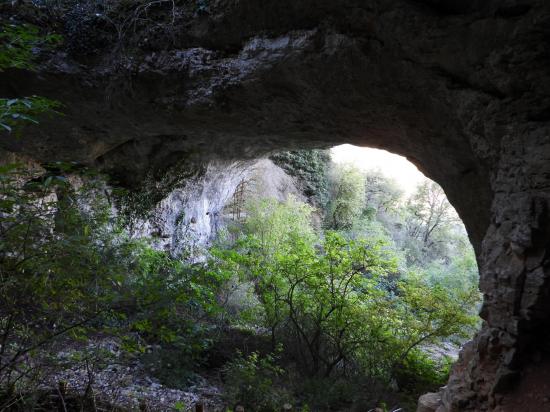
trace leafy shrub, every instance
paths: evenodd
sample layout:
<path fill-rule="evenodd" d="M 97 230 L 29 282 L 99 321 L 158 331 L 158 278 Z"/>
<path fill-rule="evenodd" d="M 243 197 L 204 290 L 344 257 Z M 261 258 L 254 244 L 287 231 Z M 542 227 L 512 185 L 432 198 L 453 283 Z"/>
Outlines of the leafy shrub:
<path fill-rule="evenodd" d="M 149 247 L 145 240 L 138 241 L 128 238 L 113 213 L 101 179 L 93 175 L 82 176 L 78 189 L 63 175 L 35 177 L 25 170 L 10 165 L 0 168 L 0 275 L 2 279 L 0 286 L 0 338 L 3 343 L 0 356 L 0 388 L 8 388 L 17 383 L 22 389 L 30 384 L 27 366 L 39 371 L 47 365 L 39 365 L 38 361 L 48 362 L 44 355 L 62 339 L 86 339 L 93 334 L 102 333 L 120 336 L 125 352 L 138 355 L 144 352 L 147 344 L 161 344 L 174 349 L 181 360 L 194 366 L 210 343 L 204 334 L 205 324 L 200 320 L 215 316 L 220 309 L 217 300 L 218 290 L 225 281 L 218 272 L 205 270 L 202 266 L 187 265 Z"/>
<path fill-rule="evenodd" d="M 431 285 L 412 273 L 400 278 L 394 276 L 398 269 L 396 256 L 382 238 L 349 240 L 337 232 L 326 232 L 321 240 L 307 229 L 308 210 L 292 207 L 293 213 L 302 214 L 302 218 L 288 218 L 285 203 L 278 206 L 264 201 L 248 211 L 251 224 L 250 235 L 242 237 L 230 250 L 215 251 L 219 267 L 238 272 L 242 280 L 254 282 L 256 293 L 263 309 L 263 316 L 259 321 L 270 331 L 273 344 L 284 343 L 286 349 L 285 354 L 295 361 L 304 375 L 317 378 L 360 374 L 389 383 L 421 344 L 438 342 L 441 338 L 460 334 L 476 320 L 469 312 L 472 296 L 468 293 L 458 293 L 437 285 Z"/>
<path fill-rule="evenodd" d="M 195 377 L 195 371 L 197 368 L 198 356 L 204 352 L 204 348 L 199 349 L 197 348 L 187 347 L 168 345 L 157 345 L 140 357 L 145 368 L 150 375 L 156 377 L 160 383 L 170 388 L 185 389 Z"/>
<path fill-rule="evenodd" d="M 2 24 L 0 32 L 0 71 L 7 68 L 31 69 L 35 68 L 33 63 L 34 57 L 33 49 L 37 47 L 50 48 L 58 44 L 62 41 L 62 37 L 57 34 L 41 34 L 36 26 L 28 25 Z"/>
<path fill-rule="evenodd" d="M 327 208 L 326 224 L 329 229 L 338 230 L 350 230 L 353 226 L 354 222 L 363 214 L 365 197 L 365 177 L 361 171 L 354 167 L 349 165 L 337 165 L 332 168 L 330 176 L 330 196 Z"/>
<path fill-rule="evenodd" d="M 59 113 L 55 110 L 61 106 L 58 102 L 38 96 L 31 96 L 23 98 L 14 98 L 10 99 L 0 98 L 0 127 L 6 131 L 11 132 L 15 128 L 18 132 L 17 127 L 21 128 L 26 123 L 38 124 L 37 116 L 44 113 L 49 114 Z"/>
<path fill-rule="evenodd" d="M 285 371 L 277 365 L 277 355 L 273 354 L 261 355 L 257 352 L 253 352 L 249 355 L 245 356 L 239 351 L 237 357 L 224 366 L 225 388 L 224 393 L 227 402 L 231 405 L 241 405 L 248 409 L 260 412 L 271 412 L 280 410 L 285 403 L 288 402 L 288 395 L 282 390 L 277 388 L 276 384 Z"/>
<path fill-rule="evenodd" d="M 400 390 L 405 393 L 411 394 L 415 402 L 418 394 L 438 390 L 438 388 L 444 385 L 448 378 L 452 361 L 449 357 L 438 361 L 431 358 L 419 350 L 415 350 L 410 353 L 400 367 L 395 369 L 394 373 L 394 377 Z"/>
<path fill-rule="evenodd" d="M 0 71 L 11 68 L 34 70 L 34 56 L 33 49 L 37 47 L 50 48 L 61 42 L 62 38 L 56 34 L 40 34 L 39 29 L 31 25 L 2 24 L 0 28 Z M 61 106 L 59 102 L 37 96 L 27 96 L 29 97 L 0 98 L 0 129 L 10 132 L 15 128 L 19 128 L 28 123 L 38 124 L 36 117 L 41 114 L 48 113 L 58 113 L 54 110 Z"/>

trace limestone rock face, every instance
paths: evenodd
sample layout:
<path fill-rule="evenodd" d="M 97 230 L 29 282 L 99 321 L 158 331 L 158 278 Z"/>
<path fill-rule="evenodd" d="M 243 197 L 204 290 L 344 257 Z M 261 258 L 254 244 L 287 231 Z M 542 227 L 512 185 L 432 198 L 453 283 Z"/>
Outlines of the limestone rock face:
<path fill-rule="evenodd" d="M 202 259 L 205 255 L 205 251 L 214 239 L 220 228 L 224 225 L 223 212 L 224 207 L 230 200 L 238 184 L 250 174 L 251 162 L 239 162 L 217 161 L 211 160 L 205 168 L 205 172 L 199 176 L 189 179 L 180 187 L 172 191 L 154 207 L 147 217 L 140 219 L 135 222 L 132 234 L 139 237 L 148 237 L 153 239 L 152 247 L 169 252 L 172 256 L 179 257 L 193 261 Z"/>
<path fill-rule="evenodd" d="M 1 148 L 33 156 L 38 161 L 75 160 L 104 169 L 129 187 L 141 187 L 146 176 L 161 176 L 164 169 L 177 164 L 204 165 L 215 157 L 232 161 L 253 158 L 277 149 L 325 147 L 343 142 L 386 149 L 408 157 L 428 176 L 441 184 L 466 225 L 480 264 L 484 325 L 472 343 L 463 352 L 442 395 L 442 409 L 449 411 L 505 410 L 509 396 L 520 397 L 522 372 L 536 354 L 542 361 L 550 357 L 550 117 L 550 2 L 543 0 L 214 0 L 206 2 L 157 2 L 149 8 L 119 9 L 115 6 L 94 9 L 99 2 L 73 2 L 62 11 L 40 9 L 23 1 L 0 5 L 2 19 L 31 22 L 66 34 L 66 44 L 54 52 L 43 53 L 36 71 L 10 70 L 0 74 L 0 96 L 42 95 L 63 101 L 65 116 L 42 120 L 41 127 L 27 129 L 20 140 L 2 135 Z"/>
<path fill-rule="evenodd" d="M 269 159 L 261 159 L 251 164 L 247 171 L 247 175 L 245 179 L 245 200 L 264 199 L 276 199 L 277 201 L 284 202 L 291 196 L 302 202 L 307 202 L 307 198 L 298 187 L 296 179 L 289 175 L 280 167 L 275 164 Z"/>
<path fill-rule="evenodd" d="M 417 412 L 436 412 L 441 404 L 441 395 L 438 393 L 428 393 L 423 395 L 419 398 Z"/>
<path fill-rule="evenodd" d="M 204 173 L 188 179 L 179 187 L 173 190 L 154 207 L 147 216 L 136 220 L 131 226 L 132 236 L 152 238 L 152 247 L 168 252 L 175 257 L 196 261 L 204 258 L 207 250 L 219 233 L 231 223 L 235 223 L 238 219 L 233 212 L 226 210 L 234 200 L 236 188 L 242 183 L 246 188 L 241 203 L 249 200 L 271 198 L 284 202 L 290 195 L 306 203 L 305 198 L 297 187 L 294 179 L 268 159 L 260 159 L 256 161 L 237 162 L 210 160 L 204 169 Z M 242 209 L 244 205 L 237 205 Z"/>

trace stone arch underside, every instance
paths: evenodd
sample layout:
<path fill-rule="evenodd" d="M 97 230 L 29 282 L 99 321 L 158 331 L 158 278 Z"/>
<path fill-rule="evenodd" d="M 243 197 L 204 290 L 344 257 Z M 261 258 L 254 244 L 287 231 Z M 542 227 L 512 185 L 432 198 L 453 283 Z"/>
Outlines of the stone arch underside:
<path fill-rule="evenodd" d="M 478 258 L 484 302 L 481 314 L 485 322 L 472 343 L 466 345 L 443 393 L 442 411 L 510 409 L 511 399 L 522 399 L 530 389 L 524 385 L 529 373 L 539 373 L 550 357 L 550 98 L 550 4 L 544 0 L 477 1 L 335 0 L 282 0 L 263 2 L 245 0 L 214 2 L 201 14 L 183 4 L 170 41 L 142 27 L 144 34 L 131 52 L 115 53 L 112 44 L 103 45 L 89 54 L 63 50 L 42 53 L 37 71 L 9 70 L 0 75 L 1 96 L 43 95 L 63 102 L 65 116 L 43 119 L 39 128 L 28 127 L 21 139 L 3 138 L 0 146 L 10 151 L 26 154 L 39 161 L 74 160 L 102 168 L 127 186 L 138 188 L 169 170 L 192 170 L 212 159 L 251 159 L 279 149 L 325 147 L 345 143 L 381 148 L 406 156 L 428 176 L 440 183 L 465 223 Z M 2 5 L 1 15 L 37 23 L 34 13 Z"/>

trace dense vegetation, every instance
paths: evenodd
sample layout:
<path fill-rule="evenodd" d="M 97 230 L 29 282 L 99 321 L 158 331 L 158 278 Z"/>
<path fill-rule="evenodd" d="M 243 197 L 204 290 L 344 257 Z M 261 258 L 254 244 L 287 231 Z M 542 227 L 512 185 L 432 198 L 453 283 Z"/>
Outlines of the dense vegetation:
<path fill-rule="evenodd" d="M 129 356 L 144 352 L 147 345 L 157 343 L 180 349 L 187 355 L 189 369 L 207 343 L 200 318 L 214 317 L 219 307 L 216 300 L 217 290 L 224 284 L 217 272 L 197 269 L 150 248 L 145 241 L 133 240 L 126 235 L 105 196 L 100 195 L 104 189 L 97 177 L 85 176 L 86 182 L 76 189 L 62 175 L 32 178 L 26 171 L 9 164 L 0 170 L 0 183 L 2 187 L 0 238 L 0 299 L 2 303 L 0 310 L 0 384 L 6 400 L 3 406 L 28 393 L 31 385 L 42 384 L 47 377 L 43 375 L 56 366 L 55 352 L 71 342 L 86 341 L 99 334 L 115 335 Z M 84 353 L 79 362 L 108 361 L 96 358 L 102 354 Z"/>
<path fill-rule="evenodd" d="M 458 344 L 473 333 L 476 325 L 476 306 L 478 298 L 475 260 L 463 228 L 439 186 L 430 182 L 424 182 L 408 200 L 404 200 L 393 182 L 378 173 L 365 174 L 347 165 L 334 167 L 329 182 L 331 193 L 325 213 L 325 229 L 317 233 L 312 226 L 310 216 L 314 209 L 290 197 L 284 204 L 271 199 L 249 200 L 246 222 L 237 228 L 240 234 L 237 242 L 223 245 L 212 251 L 217 265 L 249 286 L 260 308 L 251 319 L 250 312 L 244 311 L 245 318 L 234 318 L 235 325 L 260 328 L 269 335 L 272 349 L 283 348 L 280 354 L 292 372 L 300 376 L 299 382 L 290 385 L 313 409 L 361 407 L 375 404 L 397 388 L 388 399 L 398 404 L 409 395 L 436 388 L 445 381 L 449 359 L 430 357 L 428 347 L 448 341 Z M 249 397 L 243 391 L 241 402 Z"/>
<path fill-rule="evenodd" d="M 326 150 L 314 149 L 312 150 L 299 150 L 284 152 L 273 154 L 270 158 L 273 162 L 284 169 L 286 173 L 296 178 L 303 194 L 308 198 L 309 202 L 321 208 L 325 207 L 328 200 L 329 183 L 328 178 L 328 172 L 330 161 L 330 153 Z"/>
<path fill-rule="evenodd" d="M 62 367 L 54 355 L 64 345 L 105 335 L 117 338 L 129 358 L 151 359 L 150 347 L 157 347 L 158 376 L 167 384 L 182 388 L 208 358 L 213 343 L 232 333 L 252 333 L 266 341 L 248 353 L 229 355 L 228 362 L 222 369 L 227 380 L 227 402 L 243 404 L 253 410 L 277 410 L 284 401 L 320 409 L 349 406 L 355 402 L 375 403 L 386 399 L 396 403 L 443 383 L 449 361 L 432 358 L 422 348 L 451 338 L 457 341 L 468 336 L 475 325 L 475 263 L 457 226 L 440 216 L 437 227 L 428 217 L 440 213 L 420 199 L 439 188 L 426 182 L 407 203 L 381 209 L 395 232 L 387 231 L 383 220 L 371 211 L 380 205 L 363 203 L 363 211 L 350 220 L 349 216 L 334 215 L 334 208 L 327 208 L 328 223 L 343 220 L 350 229 L 316 231 L 311 224 L 312 207 L 290 198 L 284 203 L 268 199 L 247 202 L 247 220 L 230 230 L 238 232 L 237 241 L 220 241 L 205 264 L 190 265 L 149 248 L 147 241 L 130 239 L 125 233 L 124 222 L 114 214 L 102 178 L 81 169 L 69 179 L 61 175 L 33 177 L 27 170 L 10 165 L 0 169 L 2 189 L 2 214 L 0 256 L 2 282 L 0 382 L 6 403 L 23 398 L 26 406 L 37 393 L 29 389 L 43 384 L 50 370 Z M 73 362 L 109 362 L 90 349 Z M 168 374 L 161 365 L 175 363 L 167 355 L 179 360 L 178 368 Z M 338 190 L 330 200 L 337 205 L 350 191 Z M 267 378 L 270 383 L 250 390 L 250 382 Z M 446 237 L 445 247 L 432 248 L 440 235 Z M 401 226 L 391 220 L 400 218 L 405 222 Z"/>
<path fill-rule="evenodd" d="M 307 183 L 307 194 L 325 219 L 322 229 L 311 224 L 314 207 L 291 198 L 282 203 L 271 199 L 248 200 L 244 220 L 227 227 L 233 236 L 222 236 L 203 262 L 190 264 L 153 249 L 146 240 L 129 237 L 126 216 L 117 212 L 115 198 L 127 198 L 129 194 L 112 189 L 101 175 L 72 163 L 59 163 L 33 168 L 19 164 L 2 164 L 0 170 L 0 410 L 101 410 L 109 401 L 96 394 L 95 373 L 113 362 L 144 364 L 150 374 L 169 387 L 185 388 L 207 370 L 220 376 L 226 408 L 241 405 L 252 411 L 276 411 L 291 404 L 295 410 L 360 410 L 376 407 L 408 406 L 420 392 L 439 387 L 447 376 L 449 359 L 433 356 L 429 350 L 447 341 L 460 343 L 475 330 L 478 297 L 475 259 L 463 228 L 439 186 L 428 181 L 406 200 L 395 183 L 376 172 L 366 174 L 350 166 L 334 166 L 328 172 L 325 152 L 287 154 L 285 160 Z M 19 128 L 60 107 L 56 102 L 33 96 L 0 100 L 3 112 L 0 124 L 11 139 Z M 5 31 L 0 57 L 0 68 L 33 67 L 29 47 L 58 39 L 41 36 L 32 28 L 12 27 Z M 58 372 L 80 363 L 86 371 L 86 381 L 69 393 Z M 116 360 L 95 341 L 114 339 L 123 355 Z M 187 406 L 177 401 L 167 409 L 184 410 Z"/>

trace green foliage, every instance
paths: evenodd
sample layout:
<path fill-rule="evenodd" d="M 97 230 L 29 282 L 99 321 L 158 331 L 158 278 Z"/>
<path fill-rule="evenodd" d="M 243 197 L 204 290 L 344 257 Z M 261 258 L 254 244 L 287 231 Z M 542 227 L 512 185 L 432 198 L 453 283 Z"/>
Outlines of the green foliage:
<path fill-rule="evenodd" d="M 434 182 L 426 181 L 418 186 L 416 190 L 407 202 L 405 224 L 409 240 L 410 249 L 414 250 L 413 243 L 418 251 L 408 254 L 408 264 L 422 266 L 429 261 L 448 255 L 449 239 L 452 234 L 453 229 L 459 221 L 458 216 L 448 201 L 441 187 Z"/>
<path fill-rule="evenodd" d="M 279 202 L 274 199 L 270 199 L 250 200 L 246 206 L 246 210 L 247 218 L 244 224 L 243 231 L 257 242 L 257 246 L 263 255 L 267 257 L 277 253 L 284 253 L 291 244 L 290 239 L 300 237 L 306 242 L 312 242 L 315 238 L 315 233 L 311 226 L 311 215 L 314 209 L 310 206 L 295 199 L 291 195 L 286 202 Z"/>
<path fill-rule="evenodd" d="M 34 48 L 50 48 L 61 42 L 61 37 L 56 34 L 41 35 L 37 27 L 29 25 L 5 25 L 0 26 L 0 71 L 11 68 L 34 70 Z M 61 106 L 58 102 L 38 96 L 32 96 L 21 98 L 0 98 L 0 129 L 10 132 L 15 128 L 30 123 L 38 124 L 37 116 L 43 113 L 60 114 L 55 110 Z"/>
<path fill-rule="evenodd" d="M 452 257 L 444 260 L 439 259 L 431 262 L 423 268 L 417 269 L 420 272 L 424 272 L 427 280 L 433 284 L 439 284 L 450 290 L 462 290 L 477 289 L 479 274 L 475 255 L 471 246 L 465 236 L 457 236 L 454 238 L 450 235 L 448 241 L 455 248 L 449 253 Z"/>
<path fill-rule="evenodd" d="M 474 306 L 478 298 L 478 293 L 475 289 L 461 290 L 448 289 L 439 284 L 430 284 L 424 279 L 417 275 L 410 273 L 405 279 L 400 282 L 398 291 L 399 297 L 398 308 L 399 318 L 399 328 L 403 334 L 399 338 L 402 349 L 398 362 L 403 362 L 413 350 L 421 344 L 437 343 L 441 337 L 460 336 L 467 337 L 472 326 L 476 324 L 476 318 L 469 309 Z"/>
<path fill-rule="evenodd" d="M 351 229 L 356 219 L 363 214 L 364 209 L 365 189 L 365 176 L 356 168 L 349 165 L 336 165 L 331 173 L 330 199 L 328 204 L 326 221 L 329 228 L 336 230 L 347 230 Z"/>
<path fill-rule="evenodd" d="M 36 26 L 28 25 L 23 25 L 5 24 L 0 27 L 0 72 L 8 68 L 28 69 L 32 70 L 34 67 L 33 61 L 35 56 L 33 49 L 38 48 L 50 48 L 58 44 L 62 41 L 62 37 L 57 34 L 41 34 Z"/>
<path fill-rule="evenodd" d="M 278 153 L 271 156 L 270 159 L 276 164 L 284 169 L 289 175 L 297 177 L 301 186 L 302 191 L 310 200 L 310 202 L 321 208 L 324 208 L 328 199 L 328 190 L 329 186 L 328 175 L 328 169 L 330 161 L 330 156 L 327 150 L 321 150 L 316 149 L 312 150 L 300 150 Z"/>
<path fill-rule="evenodd" d="M 268 354 L 263 356 L 256 352 L 252 352 L 250 355 L 246 356 L 239 352 L 233 361 L 228 362 L 224 368 L 225 389 L 224 394 L 227 402 L 231 405 L 241 405 L 247 410 L 252 410 L 260 412 L 273 412 L 281 410 L 284 403 L 288 401 L 288 395 L 283 391 L 274 386 L 284 373 L 283 369 L 276 364 L 278 354 Z M 279 348 L 278 353 L 283 349 Z"/>
<path fill-rule="evenodd" d="M 122 338 L 122 348 L 132 355 L 143 353 L 147 344 L 160 344 L 178 355 L 179 367 L 187 364 L 190 370 L 199 362 L 210 341 L 205 333 L 206 325 L 200 320 L 215 316 L 220 309 L 217 302 L 218 290 L 225 281 L 218 272 L 205 270 L 202 266 L 191 266 L 170 258 L 164 253 L 152 250 L 145 241 L 136 241 L 128 238 L 112 212 L 102 179 L 91 174 L 81 177 L 83 183 L 77 189 L 62 174 L 36 177 L 12 164 L 0 169 L 0 302 L 0 339 L 3 343 L 0 352 L 0 389 L 13 386 L 17 382 L 28 385 L 28 356 L 40 359 L 59 339 L 84 340 L 97 333 L 105 333 Z"/>
<path fill-rule="evenodd" d="M 445 384 L 448 378 L 452 361 L 449 357 L 441 360 L 434 360 L 421 351 L 415 350 L 407 356 L 402 365 L 394 370 L 394 376 L 402 391 L 413 395 L 412 401 L 416 403 L 417 399 L 414 395 L 428 392 Z"/>
<path fill-rule="evenodd" d="M 114 243 L 115 234 L 107 231 L 108 205 L 98 197 L 90 197 L 91 212 L 83 215 L 76 205 L 83 197 L 72 189 L 63 176 L 50 176 L 35 179 L 13 166 L 6 166 L 0 171 L 1 199 L 0 242 L 0 299 L 3 303 L 0 309 L 0 335 L 6 344 L 2 346 L 3 361 L 0 367 L 0 385 L 8 384 L 16 377 L 6 372 L 18 369 L 25 357 L 57 337 L 71 333 L 77 338 L 85 334 L 84 327 L 106 314 L 118 303 L 116 289 L 124 280 L 125 271 L 120 263 L 120 255 Z"/>
<path fill-rule="evenodd" d="M 44 113 L 55 114 L 61 114 L 54 109 L 62 107 L 58 102 L 38 96 L 31 96 L 31 97 L 7 99 L 0 97 L 0 127 L 6 131 L 10 132 L 17 127 L 22 127 L 25 123 L 38 124 L 37 116 Z"/>
<path fill-rule="evenodd" d="M 182 401 L 178 401 L 174 404 L 173 408 L 177 411 L 185 411 L 186 409 L 186 404 Z"/>
<path fill-rule="evenodd" d="M 365 173 L 366 180 L 366 213 L 356 218 L 351 229 L 347 231 L 348 236 L 355 238 L 363 236 L 369 238 L 385 238 L 399 257 L 400 272 L 405 273 L 411 270 L 421 275 L 432 285 L 438 284 L 450 291 L 468 291 L 476 289 L 478 281 L 478 270 L 473 249 L 469 242 L 466 232 L 454 210 L 446 198 L 444 192 L 436 183 L 427 181 L 420 184 L 408 199 L 404 199 L 393 181 L 376 172 Z M 474 312 L 477 304 L 473 302 L 469 312 Z"/>
<path fill-rule="evenodd" d="M 435 342 L 452 335 L 459 335 L 476 320 L 468 310 L 476 294 L 458 293 L 437 285 L 431 285 L 412 273 L 400 279 L 395 277 L 398 259 L 383 238 L 347 240 L 338 232 L 327 232 L 321 240 L 303 228 L 309 211 L 292 206 L 293 213 L 302 214 L 302 218 L 287 219 L 288 205 L 263 202 L 254 205 L 249 217 L 256 223 L 249 227 L 250 232 L 231 249 L 215 251 L 219 267 L 238 272 L 241 279 L 254 282 L 256 294 L 263 308 L 263 316 L 259 321 L 270 331 L 273 344 L 283 343 L 286 355 L 295 360 L 301 372 L 311 377 L 329 377 L 336 375 L 361 374 L 388 381 L 396 378 L 397 373 L 407 369 L 411 357 L 417 356 L 420 345 Z M 274 231 L 276 236 L 256 235 Z"/>
<path fill-rule="evenodd" d="M 379 218 L 381 214 L 393 213 L 398 211 L 403 193 L 395 181 L 387 177 L 378 171 L 372 171 L 365 174 L 365 205 L 371 217 L 375 216 Z"/>

